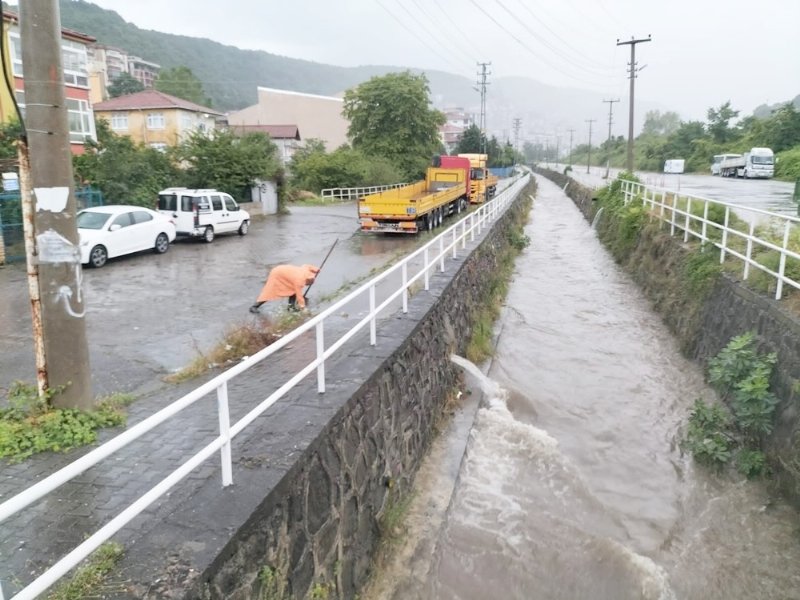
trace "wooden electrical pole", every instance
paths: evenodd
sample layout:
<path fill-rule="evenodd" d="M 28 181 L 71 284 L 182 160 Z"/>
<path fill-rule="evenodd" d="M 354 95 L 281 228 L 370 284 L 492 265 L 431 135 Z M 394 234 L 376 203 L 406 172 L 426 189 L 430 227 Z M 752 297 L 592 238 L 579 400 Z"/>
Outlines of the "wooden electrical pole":
<path fill-rule="evenodd" d="M 76 208 L 69 137 L 68 115 L 63 79 L 60 14 L 58 0 L 26 0 L 20 3 L 20 32 L 24 77 L 26 112 L 23 122 L 28 154 L 20 165 L 29 164 L 29 171 L 20 178 L 31 182 L 27 190 L 21 190 L 30 210 L 30 219 L 25 219 L 24 225 L 32 228 L 31 249 L 26 252 L 30 271 L 34 264 L 38 271 L 38 297 L 32 300 L 34 330 L 40 322 L 41 332 L 34 331 L 34 336 L 41 334 L 41 357 L 37 348 L 37 381 L 48 389 L 64 389 L 52 398 L 54 405 L 62 407 L 90 408 L 93 404 L 85 322 L 85 301 L 81 284 L 82 276 L 76 218 Z M 26 152 L 24 141 L 19 152 Z"/>
<path fill-rule="evenodd" d="M 648 38 L 638 39 L 631 38 L 631 40 L 621 42 L 617 39 L 617 46 L 624 45 L 630 45 L 631 49 L 631 57 L 629 65 L 630 91 L 629 89 L 629 120 L 626 167 L 627 171 L 632 173 L 634 169 L 634 156 L 633 152 L 634 142 L 633 138 L 634 126 L 634 84 L 637 70 L 635 58 L 635 50 L 636 44 L 651 41 L 651 36 L 648 34 Z"/>

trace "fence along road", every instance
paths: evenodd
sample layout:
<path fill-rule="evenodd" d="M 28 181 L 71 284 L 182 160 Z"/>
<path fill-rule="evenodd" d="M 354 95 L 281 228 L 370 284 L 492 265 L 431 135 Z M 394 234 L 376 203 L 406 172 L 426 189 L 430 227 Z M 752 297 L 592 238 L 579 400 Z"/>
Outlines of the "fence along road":
<path fill-rule="evenodd" d="M 465 216 L 407 257 L 360 287 L 276 342 L 219 375 L 75 461 L 0 504 L 0 523 L 10 519 L 65 484 L 214 392 L 216 396 L 218 435 L 152 487 L 109 521 L 12 597 L 17 600 L 36 598 L 138 515 L 164 495 L 191 472 L 219 451 L 223 488 L 233 484 L 231 440 L 308 375 L 316 371 L 317 392 L 325 393 L 325 362 L 360 331 L 369 328 L 369 344 L 376 345 L 378 320 L 399 304 L 407 313 L 411 287 L 420 284 L 428 291 L 430 274 L 434 269 L 445 272 L 449 257 L 455 258 L 505 210 L 531 179 L 528 174 L 518 178 L 492 200 Z M 230 382 L 285 348 L 306 333 L 314 336 L 316 356 L 237 421 L 231 423 L 228 391 Z M 366 314 L 329 346 L 325 339 L 326 323 L 343 313 L 358 313 L 357 305 L 365 300 L 369 303 Z M 177 431 L 184 427 L 183 423 L 177 423 Z"/>

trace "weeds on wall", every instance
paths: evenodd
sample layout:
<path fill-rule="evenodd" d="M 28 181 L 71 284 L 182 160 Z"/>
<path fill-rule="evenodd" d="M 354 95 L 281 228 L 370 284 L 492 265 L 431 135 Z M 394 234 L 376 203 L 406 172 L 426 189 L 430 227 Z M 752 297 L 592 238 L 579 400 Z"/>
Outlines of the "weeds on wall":
<path fill-rule="evenodd" d="M 508 291 L 508 284 L 513 272 L 515 259 L 530 243 L 530 238 L 524 232 L 532 202 L 530 195 L 535 192 L 535 188 L 522 191 L 521 208 L 515 215 L 506 235 L 507 251 L 498 254 L 498 263 L 491 273 L 487 273 L 486 292 L 474 311 L 472 317 L 472 334 L 467 344 L 466 358 L 478 365 L 493 354 L 493 329 Z"/>
<path fill-rule="evenodd" d="M 18 462 L 34 454 L 47 451 L 63 452 L 92 443 L 97 440 L 97 431 L 101 428 L 125 425 L 126 417 L 123 408 L 132 401 L 133 397 L 127 394 L 114 394 L 100 401 L 94 410 L 64 409 L 51 408 L 50 400 L 61 389 L 48 389 L 44 396 L 40 396 L 36 386 L 17 381 L 13 383 L 7 395 L 8 407 L 0 409 L 0 458 L 5 458 L 13 462 Z"/>
<path fill-rule="evenodd" d="M 775 408 L 779 401 L 770 390 L 769 382 L 777 357 L 775 353 L 762 353 L 757 350 L 754 333 L 749 332 L 733 338 L 723 350 L 708 363 L 708 380 L 719 394 L 725 406 L 707 404 L 701 399 L 696 400 L 690 415 L 687 433 L 682 445 L 701 463 L 719 468 L 733 460 L 738 471 L 750 478 L 767 473 L 767 463 L 761 447 L 764 439 L 773 430 Z"/>
<path fill-rule="evenodd" d="M 121 593 L 125 591 L 123 586 L 114 586 L 122 589 L 110 589 L 107 582 L 108 575 L 113 571 L 123 556 L 124 552 L 122 545 L 115 542 L 107 542 L 99 547 L 74 573 L 71 578 L 58 585 L 55 590 L 47 596 L 47 600 L 82 600 L 90 598 L 102 598 L 115 593 Z"/>

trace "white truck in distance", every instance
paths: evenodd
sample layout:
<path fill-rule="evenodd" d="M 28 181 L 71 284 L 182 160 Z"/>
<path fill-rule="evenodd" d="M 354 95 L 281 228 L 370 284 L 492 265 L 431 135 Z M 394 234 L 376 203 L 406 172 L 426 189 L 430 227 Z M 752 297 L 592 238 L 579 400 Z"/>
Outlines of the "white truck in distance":
<path fill-rule="evenodd" d="M 719 165 L 720 175 L 724 177 L 759 178 L 771 178 L 774 174 L 774 155 L 771 149 L 754 147 L 749 151 L 738 157 L 732 157 L 722 160 Z"/>

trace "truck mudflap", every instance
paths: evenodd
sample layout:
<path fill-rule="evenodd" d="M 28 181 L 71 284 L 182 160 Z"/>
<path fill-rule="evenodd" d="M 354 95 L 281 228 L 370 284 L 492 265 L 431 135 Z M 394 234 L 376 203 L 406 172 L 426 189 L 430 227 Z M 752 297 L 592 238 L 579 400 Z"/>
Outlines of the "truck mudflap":
<path fill-rule="evenodd" d="M 399 233 L 414 234 L 419 231 L 416 221 L 377 221 L 373 219 L 361 218 L 360 221 L 361 231 L 375 233 Z"/>

